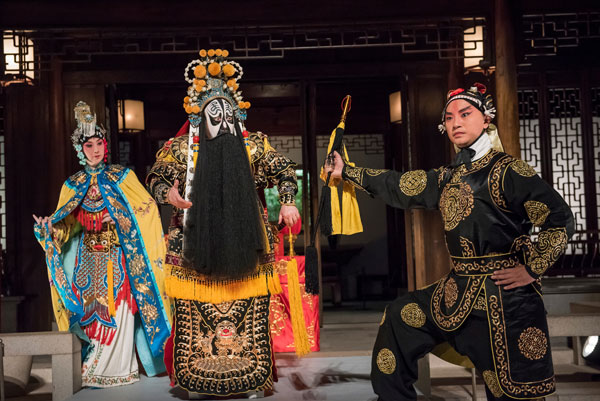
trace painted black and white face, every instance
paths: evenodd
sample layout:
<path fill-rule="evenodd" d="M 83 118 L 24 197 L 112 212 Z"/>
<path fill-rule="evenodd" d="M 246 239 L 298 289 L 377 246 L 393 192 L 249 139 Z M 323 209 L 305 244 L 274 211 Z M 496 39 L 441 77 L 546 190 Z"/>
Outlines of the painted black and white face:
<path fill-rule="evenodd" d="M 233 119 L 233 108 L 230 102 L 222 98 L 214 99 L 208 103 L 204 110 L 204 116 L 207 126 L 207 138 L 212 139 L 223 134 L 231 134 L 235 135 Z"/>

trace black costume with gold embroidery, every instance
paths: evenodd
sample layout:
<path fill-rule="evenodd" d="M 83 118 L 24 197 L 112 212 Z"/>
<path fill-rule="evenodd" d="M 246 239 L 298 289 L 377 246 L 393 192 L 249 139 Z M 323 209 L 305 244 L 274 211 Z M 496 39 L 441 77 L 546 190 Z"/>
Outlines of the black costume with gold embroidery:
<path fill-rule="evenodd" d="M 453 268 L 446 277 L 427 287 L 400 298 L 389 305 L 379 331 L 373 354 L 372 380 L 375 391 L 382 400 L 417 399 L 412 384 L 417 378 L 417 360 L 439 344 L 447 341 L 460 353 L 469 357 L 484 377 L 489 399 L 526 399 L 543 397 L 555 392 L 555 385 L 545 313 L 539 280 L 529 285 L 506 291 L 492 282 L 491 275 L 495 270 L 514 267 L 519 263 L 524 264 L 531 277 L 539 278 L 563 253 L 574 226 L 573 215 L 561 196 L 536 174 L 527 163 L 495 150 L 491 150 L 467 168 L 464 164 L 454 170 L 448 167 L 427 171 L 419 170 L 403 173 L 344 166 L 343 177 L 358 187 L 382 199 L 391 206 L 402 208 L 423 207 L 440 209 Z M 540 228 L 537 242 L 532 243 L 529 234 L 532 224 Z"/>
<path fill-rule="evenodd" d="M 276 293 L 280 287 L 277 275 L 273 270 L 274 255 L 272 246 L 274 239 L 266 214 L 263 215 L 270 248 L 261 255 L 255 274 L 245 280 L 211 282 L 211 278 L 185 267 L 182 251 L 183 237 L 183 210 L 174 207 L 169 229 L 166 265 L 171 269 L 167 281 L 167 293 L 176 298 L 173 359 L 172 374 L 178 385 L 189 391 L 222 396 L 266 389 L 272 386 L 272 367 L 271 341 L 268 322 L 269 310 L 269 293 Z M 294 163 L 271 147 L 265 134 L 259 133 L 249 133 L 250 161 L 256 188 L 261 190 L 270 185 L 277 185 L 281 204 L 294 204 L 297 187 Z M 157 154 L 157 160 L 146 179 L 150 191 L 159 203 L 167 205 L 167 193 L 177 179 L 181 183 L 186 182 L 186 165 L 188 157 L 188 135 L 182 135 L 168 141 Z M 218 301 L 210 301 L 211 296 L 218 297 Z M 180 186 L 182 197 L 184 189 Z"/>

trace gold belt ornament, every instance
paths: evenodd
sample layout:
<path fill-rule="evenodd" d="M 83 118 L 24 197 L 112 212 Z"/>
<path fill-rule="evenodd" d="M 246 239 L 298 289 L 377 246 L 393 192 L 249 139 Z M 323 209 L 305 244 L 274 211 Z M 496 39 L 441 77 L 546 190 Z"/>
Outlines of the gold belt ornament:
<path fill-rule="evenodd" d="M 514 252 L 505 254 L 489 255 L 470 257 L 463 257 L 451 256 L 454 272 L 458 275 L 483 275 L 490 274 L 497 270 L 516 267 L 521 261 L 519 257 L 520 252 Z"/>

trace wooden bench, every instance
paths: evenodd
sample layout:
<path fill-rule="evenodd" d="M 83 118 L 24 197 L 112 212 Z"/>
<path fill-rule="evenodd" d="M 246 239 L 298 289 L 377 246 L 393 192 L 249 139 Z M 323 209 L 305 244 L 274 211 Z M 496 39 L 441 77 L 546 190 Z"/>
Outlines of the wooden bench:
<path fill-rule="evenodd" d="M 547 318 L 550 337 L 571 337 L 573 340 L 573 363 L 577 365 L 586 365 L 582 356 L 582 337 L 600 335 L 600 307 L 597 312 L 580 307 L 578 303 L 571 303 L 571 314 L 557 315 L 549 315 Z M 427 397 L 431 397 L 431 381 L 429 353 L 418 362 L 418 380 L 414 386 Z M 472 400 L 476 401 L 476 374 L 475 369 L 471 369 L 473 391 Z"/>
<path fill-rule="evenodd" d="M 53 401 L 61 401 L 68 398 L 81 389 L 82 380 L 81 371 L 81 342 L 76 336 L 68 332 L 60 332 L 52 331 L 48 332 L 12 333 L 0 333 L 0 338 L 4 346 L 4 356 L 52 355 L 52 380 L 53 390 L 52 397 Z M 2 388 L 4 380 L 3 371 L 1 376 Z"/>

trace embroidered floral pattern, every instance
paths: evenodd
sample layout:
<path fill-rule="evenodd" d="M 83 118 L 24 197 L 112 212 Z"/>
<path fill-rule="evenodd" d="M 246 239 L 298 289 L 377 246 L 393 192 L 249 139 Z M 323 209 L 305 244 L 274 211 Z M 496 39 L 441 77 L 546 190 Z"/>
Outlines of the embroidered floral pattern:
<path fill-rule="evenodd" d="M 458 287 L 456 281 L 450 276 L 446 281 L 444 288 L 444 299 L 447 310 L 448 309 L 452 308 L 455 304 L 458 298 Z"/>
<path fill-rule="evenodd" d="M 276 336 L 280 336 L 285 327 L 285 321 L 290 319 L 286 311 L 285 306 L 278 295 L 271 296 L 270 315 L 269 319 L 271 335 Z"/>
<path fill-rule="evenodd" d="M 548 346 L 548 341 L 543 331 L 535 327 L 529 327 L 523 331 L 519 337 L 518 346 L 521 353 L 527 358 L 531 360 L 538 360 L 544 357 L 546 354 Z"/>

